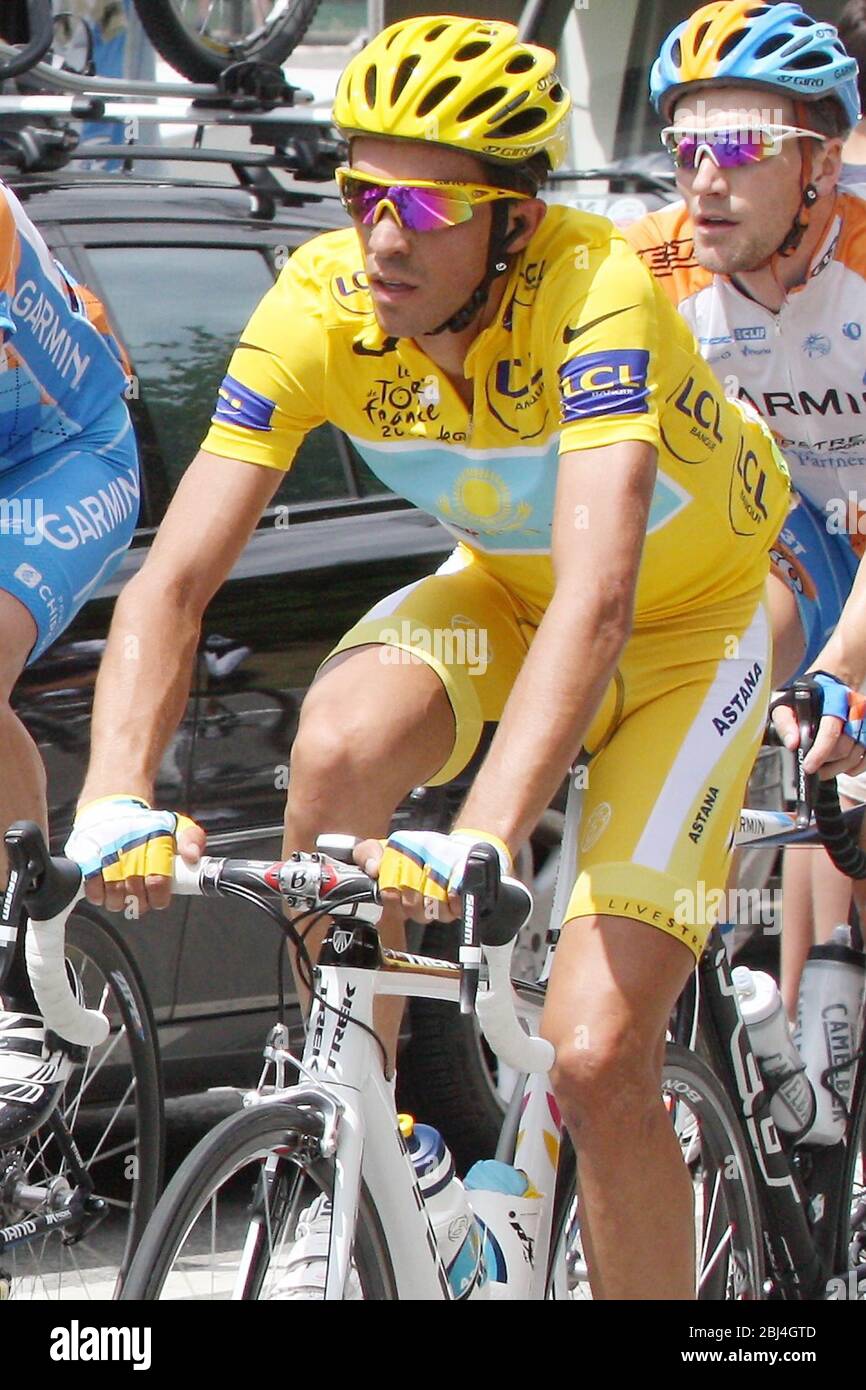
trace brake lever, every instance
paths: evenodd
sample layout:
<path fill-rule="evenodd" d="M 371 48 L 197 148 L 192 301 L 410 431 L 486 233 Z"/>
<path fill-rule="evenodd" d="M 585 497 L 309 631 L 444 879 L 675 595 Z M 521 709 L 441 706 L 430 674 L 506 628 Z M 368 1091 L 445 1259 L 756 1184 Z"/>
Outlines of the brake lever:
<path fill-rule="evenodd" d="M 459 960 L 461 965 L 460 998 L 460 1011 L 464 1016 L 474 1013 L 479 981 L 482 956 L 479 931 L 481 918 L 490 916 L 495 910 L 498 898 L 500 875 L 500 865 L 498 853 L 490 843 L 480 842 L 470 850 L 461 886 L 462 908 L 462 941 L 459 951 Z"/>

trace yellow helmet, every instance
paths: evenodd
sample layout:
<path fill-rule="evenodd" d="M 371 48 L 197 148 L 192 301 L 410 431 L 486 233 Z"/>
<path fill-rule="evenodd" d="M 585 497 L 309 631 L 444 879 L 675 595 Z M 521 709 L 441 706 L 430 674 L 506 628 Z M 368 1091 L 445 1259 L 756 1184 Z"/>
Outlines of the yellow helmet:
<path fill-rule="evenodd" d="M 563 161 L 567 144 L 566 117 L 572 101 L 554 72 L 555 56 L 549 49 L 519 41 L 514 24 L 441 15 L 407 19 L 387 27 L 350 61 L 339 81 L 333 111 L 334 123 L 348 135 L 371 135 L 420 141 L 456 148 L 493 162 L 515 164 L 544 152 L 552 170 Z"/>

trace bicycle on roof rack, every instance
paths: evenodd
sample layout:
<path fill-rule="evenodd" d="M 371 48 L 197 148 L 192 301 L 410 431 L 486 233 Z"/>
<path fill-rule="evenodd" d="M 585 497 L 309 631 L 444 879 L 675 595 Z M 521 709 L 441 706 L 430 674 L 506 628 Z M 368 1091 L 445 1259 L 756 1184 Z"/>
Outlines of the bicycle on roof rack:
<path fill-rule="evenodd" d="M 159 53 L 182 75 L 194 82 L 213 83 L 227 67 L 243 61 L 279 65 L 286 60 L 306 33 L 319 7 L 319 0 L 133 0 L 143 28 Z M 12 43 L 24 43 L 21 52 L 10 61 L 16 69 L 0 64 L 0 79 L 24 72 L 47 56 L 54 44 L 58 23 L 68 21 L 68 16 L 53 16 L 51 0 L 7 0 L 8 18 L 4 17 L 3 31 Z M 77 20 L 80 32 L 89 30 L 86 19 Z M 84 39 L 88 53 L 93 46 Z"/>
<path fill-rule="evenodd" d="M 31 41 L 19 50 L 0 39 L 0 163 L 31 174 L 55 171 L 71 162 L 121 160 L 127 172 L 137 160 L 169 160 L 202 165 L 230 165 L 242 186 L 249 188 L 255 199 L 254 215 L 272 218 L 276 205 L 316 196 L 294 192 L 273 176 L 275 169 L 310 182 L 330 181 L 345 151 L 328 115 L 312 111 L 313 95 L 286 81 L 280 69 L 262 60 L 234 62 L 217 75 L 215 83 L 143 82 L 101 78 L 42 61 L 52 42 L 52 27 L 36 26 L 45 0 L 27 0 L 33 15 Z M 193 140 L 183 146 L 142 143 L 142 123 L 194 127 Z M 86 121 L 121 124 L 125 143 L 108 146 L 100 140 L 81 140 L 79 126 Z M 248 131 L 249 144 L 243 148 L 204 147 L 205 128 Z"/>

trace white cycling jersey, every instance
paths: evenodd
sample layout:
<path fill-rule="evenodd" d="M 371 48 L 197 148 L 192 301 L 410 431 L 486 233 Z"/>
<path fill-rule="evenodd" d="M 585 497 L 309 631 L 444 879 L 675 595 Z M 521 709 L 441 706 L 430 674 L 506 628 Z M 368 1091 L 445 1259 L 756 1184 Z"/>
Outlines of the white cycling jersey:
<path fill-rule="evenodd" d="M 787 459 L 795 488 L 823 512 L 866 500 L 866 201 L 849 192 L 839 193 L 833 214 L 813 260 L 805 284 L 791 291 L 778 314 L 749 299 L 729 278 L 704 270 L 695 260 L 691 222 L 684 203 L 678 202 L 627 227 L 623 232 L 690 325 L 706 358 L 726 387 L 726 394 L 750 400 L 776 435 Z M 866 545 L 866 538 L 854 528 L 850 538 L 858 555 Z"/>

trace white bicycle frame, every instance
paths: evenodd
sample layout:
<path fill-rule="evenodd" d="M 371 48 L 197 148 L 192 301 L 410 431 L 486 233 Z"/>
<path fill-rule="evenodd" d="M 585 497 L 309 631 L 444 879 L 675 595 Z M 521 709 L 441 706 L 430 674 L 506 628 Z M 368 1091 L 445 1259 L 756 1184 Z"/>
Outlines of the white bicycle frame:
<path fill-rule="evenodd" d="M 397 1122 L 393 1083 L 385 1079 L 380 1044 L 359 1023 L 372 1029 L 375 998 L 384 996 L 423 997 L 459 1003 L 460 965 L 384 949 L 378 970 L 328 965 L 319 968 L 317 988 L 323 1002 L 314 999 L 301 1069 L 305 1082 L 270 1094 L 251 1093 L 245 1103 L 259 1105 L 280 1102 L 321 1109 L 323 1095 L 330 1102 L 322 1154 L 335 1160 L 335 1174 L 326 1299 L 342 1299 L 348 1275 L 363 1181 L 380 1219 L 400 1299 L 450 1300 L 453 1296 L 418 1181 Z M 543 1039 L 526 1035 L 517 1021 L 520 1016 L 537 1026 L 543 997 L 532 1000 L 527 990 L 515 996 L 508 977 L 512 946 L 485 949 L 491 981 L 479 988 L 478 1013 L 491 1044 L 508 1054 L 509 1063 L 522 1072 L 539 1067 L 540 1093 L 549 1096 L 546 1078 L 553 1051 Z M 556 1170 L 543 1143 L 546 1186 L 537 1187 L 541 1173 L 527 1170 L 532 1183 L 545 1194 L 542 1212 L 550 1229 Z M 536 1240 L 533 1281 L 544 1293 L 548 1259 L 547 1240 Z M 246 1273 L 240 1268 L 237 1287 L 242 1288 Z M 548 1108 L 547 1129 L 552 1125 Z"/>
<path fill-rule="evenodd" d="M 280 1102 L 320 1110 L 327 1119 L 320 1152 L 336 1164 L 325 1299 L 341 1300 L 346 1292 L 363 1183 L 380 1220 L 399 1299 L 448 1300 L 454 1299 L 421 1189 L 397 1122 L 394 1085 L 385 1078 L 381 1048 L 372 1032 L 375 1000 L 380 997 L 423 997 L 459 1004 L 461 966 L 422 956 L 383 949 L 378 969 L 326 964 L 320 967 L 301 1068 L 304 1081 L 297 1086 L 247 1094 L 244 1104 L 260 1106 Z M 551 1282 L 554 1289 L 567 1287 L 563 1248 L 559 1258 L 563 1268 L 549 1270 L 553 1211 L 561 1136 L 560 1113 L 547 1076 L 553 1053 L 547 1043 L 522 1031 L 518 1018 L 537 1031 L 543 1005 L 542 987 L 511 984 L 510 965 L 513 944 L 484 949 L 490 979 L 479 987 L 476 1008 L 483 1031 L 500 1060 L 526 1077 L 512 1161 L 525 1172 L 536 1191 L 543 1193 L 529 1279 L 501 1292 L 507 1298 L 543 1299 Z M 737 843 L 753 842 L 791 829 L 793 816 L 777 811 L 742 812 Z M 577 779 L 571 779 L 563 830 L 562 863 L 569 865 L 577 844 L 582 798 Z M 570 870 L 558 876 L 551 916 L 552 928 L 562 922 L 573 876 Z M 197 891 L 204 860 L 184 883 L 185 868 L 176 868 L 176 892 Z M 334 950 L 347 949 L 354 935 L 350 924 L 334 930 Z M 540 981 L 548 979 L 558 932 L 553 931 Z M 272 1054 L 279 1068 L 296 1064 L 287 1051 Z M 236 1298 L 246 1284 L 246 1264 L 242 1259 L 236 1283 Z M 364 908 L 352 908 L 355 919 L 365 916 Z"/>

